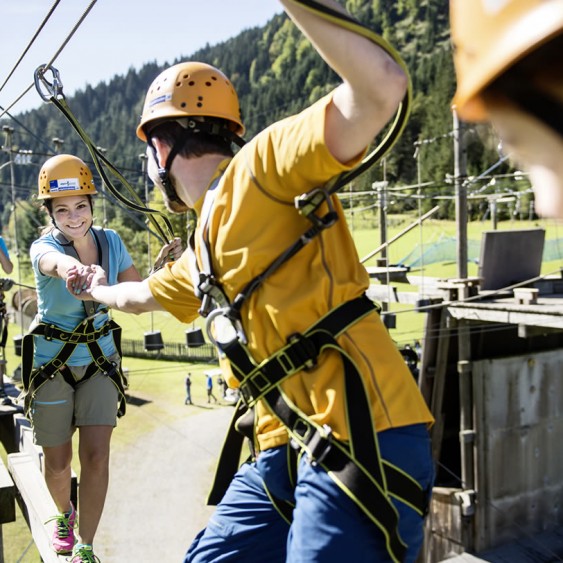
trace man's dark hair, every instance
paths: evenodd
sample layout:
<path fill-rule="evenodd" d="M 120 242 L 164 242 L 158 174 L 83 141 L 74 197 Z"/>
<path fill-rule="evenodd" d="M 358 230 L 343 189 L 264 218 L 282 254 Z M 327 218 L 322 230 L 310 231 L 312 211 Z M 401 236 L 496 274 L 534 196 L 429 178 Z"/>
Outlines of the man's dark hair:
<path fill-rule="evenodd" d="M 183 139 L 184 142 L 178 153 L 185 158 L 198 157 L 208 154 L 220 154 L 228 157 L 234 154 L 231 141 L 225 137 L 200 131 L 194 132 L 185 128 L 176 121 L 171 120 L 160 123 L 149 132 L 150 137 L 155 137 L 172 148 L 179 139 Z M 227 123 L 223 120 L 213 120 L 224 124 L 227 129 Z"/>

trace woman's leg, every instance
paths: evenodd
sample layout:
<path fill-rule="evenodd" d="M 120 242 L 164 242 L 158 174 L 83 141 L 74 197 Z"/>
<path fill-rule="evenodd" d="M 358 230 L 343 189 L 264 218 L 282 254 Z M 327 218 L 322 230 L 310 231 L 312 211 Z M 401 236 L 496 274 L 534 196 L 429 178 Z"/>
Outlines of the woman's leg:
<path fill-rule="evenodd" d="M 61 445 L 52 447 L 47 446 L 43 446 L 44 460 L 44 474 L 47 487 L 60 513 L 69 511 L 71 508 L 70 502 L 71 488 L 71 471 L 72 449 L 72 442 L 70 441 Z"/>
<path fill-rule="evenodd" d="M 76 425 L 79 429 L 80 486 L 79 491 L 79 531 L 82 543 L 92 544 L 101 516 L 105 502 L 109 480 L 110 441 L 117 417 L 118 393 L 116 387 L 107 376 L 98 373 L 77 386 L 76 390 L 75 409 Z"/>
<path fill-rule="evenodd" d="M 79 429 L 79 457 L 81 466 L 79 496 L 80 504 L 79 533 L 83 543 L 92 544 L 102 514 L 107 492 L 109 480 L 109 466 L 110 442 L 113 426 L 84 426 Z"/>

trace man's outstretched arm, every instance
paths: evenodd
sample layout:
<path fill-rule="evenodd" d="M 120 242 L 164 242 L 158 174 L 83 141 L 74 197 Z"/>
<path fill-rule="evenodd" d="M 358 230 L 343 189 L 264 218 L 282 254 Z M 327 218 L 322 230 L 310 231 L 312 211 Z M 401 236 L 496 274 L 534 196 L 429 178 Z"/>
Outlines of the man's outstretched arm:
<path fill-rule="evenodd" d="M 362 152 L 389 121 L 396 111 L 406 92 L 408 79 L 402 68 L 380 47 L 370 40 L 354 32 L 339 26 L 304 8 L 298 3 L 292 0 L 280 0 L 286 11 L 294 22 L 310 40 L 317 51 L 332 69 L 339 75 L 343 82 L 335 91 L 332 104 L 328 107 L 325 124 L 325 139 L 330 152 L 341 162 L 348 162 Z M 316 0 L 321 4 L 339 12 L 346 13 L 340 4 L 332 0 Z"/>
<path fill-rule="evenodd" d="M 153 296 L 149 287 L 148 280 L 129 282 L 124 282 L 113 285 L 107 285 L 105 272 L 100 266 L 92 266 L 86 282 L 80 272 L 69 272 L 66 284 L 68 290 L 77 298 L 81 300 L 94 300 L 114 309 L 129 313 L 138 314 L 153 311 L 160 311 L 164 309 Z"/>

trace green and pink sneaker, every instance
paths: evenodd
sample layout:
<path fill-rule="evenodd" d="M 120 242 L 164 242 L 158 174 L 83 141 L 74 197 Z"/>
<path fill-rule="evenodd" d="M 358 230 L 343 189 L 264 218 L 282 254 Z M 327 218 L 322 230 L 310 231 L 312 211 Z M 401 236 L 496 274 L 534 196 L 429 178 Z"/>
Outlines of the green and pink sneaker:
<path fill-rule="evenodd" d="M 92 545 L 86 544 L 76 544 L 73 549 L 71 558 L 68 559 L 69 563 L 100 563 L 99 558 L 94 554 Z"/>
<path fill-rule="evenodd" d="M 51 545 L 54 551 L 58 554 L 72 553 L 75 542 L 75 538 L 74 529 L 76 525 L 77 514 L 75 509 L 71 502 L 71 507 L 70 511 L 54 516 L 45 522 L 45 523 L 55 520 L 55 527 L 53 533 Z"/>

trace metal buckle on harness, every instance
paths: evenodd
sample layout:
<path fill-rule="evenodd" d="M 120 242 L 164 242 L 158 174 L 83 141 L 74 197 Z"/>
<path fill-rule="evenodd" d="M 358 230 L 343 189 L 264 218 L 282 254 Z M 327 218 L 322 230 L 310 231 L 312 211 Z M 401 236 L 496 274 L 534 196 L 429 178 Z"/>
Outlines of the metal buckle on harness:
<path fill-rule="evenodd" d="M 287 342 L 295 352 L 302 364 L 303 364 L 306 371 L 313 369 L 317 364 L 318 354 L 314 344 L 306 337 L 302 334 L 297 332 L 292 334 L 287 338 Z"/>
<path fill-rule="evenodd" d="M 206 273 L 200 272 L 199 277 L 199 282 L 197 286 L 202 304 L 198 311 L 201 316 L 205 318 L 210 314 L 213 309 L 214 303 L 214 294 L 219 287 L 214 276 Z"/>
<path fill-rule="evenodd" d="M 53 333 L 55 329 L 55 325 L 46 325 L 45 327 L 43 336 L 47 341 L 51 341 L 53 338 Z"/>
<path fill-rule="evenodd" d="M 323 230 L 333 225 L 337 221 L 338 217 L 331 199 L 331 195 L 328 191 L 321 188 L 317 188 L 306 193 L 296 197 L 294 201 L 296 209 L 304 216 L 311 221 L 318 230 Z M 328 212 L 322 217 L 315 214 L 315 212 L 323 203 L 326 203 L 328 207 Z"/>
<path fill-rule="evenodd" d="M 323 425 L 321 429 L 317 429 L 311 425 L 307 425 L 303 420 L 299 420 L 293 431 L 301 438 L 307 452 L 308 462 L 313 466 L 315 466 L 323 461 L 332 448 L 332 443 L 333 435 L 331 427 L 326 424 Z M 302 447 L 296 439 L 292 438 L 289 444 L 295 449 L 299 451 Z M 302 429 L 306 431 L 301 435 Z"/>

